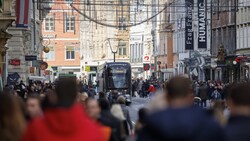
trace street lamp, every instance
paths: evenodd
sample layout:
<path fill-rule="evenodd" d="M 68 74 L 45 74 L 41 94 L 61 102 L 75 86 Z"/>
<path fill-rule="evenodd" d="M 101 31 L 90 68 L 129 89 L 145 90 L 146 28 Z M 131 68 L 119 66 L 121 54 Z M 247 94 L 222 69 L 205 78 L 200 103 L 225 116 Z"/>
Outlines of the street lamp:
<path fill-rule="evenodd" d="M 116 61 L 115 58 L 116 53 L 118 52 L 118 48 L 119 44 L 122 39 L 118 39 L 118 40 L 118 44 L 116 47 L 115 45 L 112 47 L 110 40 L 113 39 L 117 40 L 117 39 L 113 38 L 107 38 L 108 44 L 109 42 L 109 46 L 111 50 L 111 51 L 114 55 L 114 63 Z"/>

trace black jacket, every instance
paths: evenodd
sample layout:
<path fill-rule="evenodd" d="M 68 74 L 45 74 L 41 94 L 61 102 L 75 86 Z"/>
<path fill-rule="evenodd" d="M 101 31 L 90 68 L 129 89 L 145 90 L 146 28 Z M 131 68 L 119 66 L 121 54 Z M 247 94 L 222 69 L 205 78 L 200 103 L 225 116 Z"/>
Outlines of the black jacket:
<path fill-rule="evenodd" d="M 121 127 L 122 129 L 121 124 L 122 124 L 119 119 L 115 118 L 111 113 L 110 111 L 102 111 L 101 113 L 101 117 L 99 118 L 99 122 L 104 125 L 110 127 L 112 130 L 110 141 L 120 141 L 122 139 L 121 134 Z"/>
<path fill-rule="evenodd" d="M 206 100 L 209 99 L 209 92 L 207 87 L 205 86 L 203 86 L 199 88 L 198 95 L 202 100 Z"/>
<path fill-rule="evenodd" d="M 92 88 L 90 88 L 87 93 L 88 95 L 88 97 L 94 98 L 96 94 L 96 91 Z"/>
<path fill-rule="evenodd" d="M 235 117 L 230 117 L 228 124 L 225 129 L 226 141 L 250 141 L 250 117 L 238 116 L 233 116 Z"/>
<path fill-rule="evenodd" d="M 223 131 L 219 125 L 209 114 L 201 109 L 193 107 L 177 109 L 168 109 L 158 113 L 154 114 L 147 119 L 146 120 L 146 126 L 140 132 L 138 137 L 138 141 L 224 141 Z"/>

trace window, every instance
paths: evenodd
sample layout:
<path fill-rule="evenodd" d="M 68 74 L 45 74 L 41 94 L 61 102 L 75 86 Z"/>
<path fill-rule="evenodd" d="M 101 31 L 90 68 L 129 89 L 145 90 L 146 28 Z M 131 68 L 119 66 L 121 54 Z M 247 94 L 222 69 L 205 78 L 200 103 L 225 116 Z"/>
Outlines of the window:
<path fill-rule="evenodd" d="M 130 58 L 130 62 L 133 62 L 133 56 L 132 52 L 134 51 L 132 51 L 133 45 L 132 43 L 130 46 L 130 54 L 131 54 Z"/>
<path fill-rule="evenodd" d="M 55 25 L 54 16 L 47 16 L 45 19 L 45 30 L 48 31 L 54 31 L 55 27 Z"/>
<path fill-rule="evenodd" d="M 118 52 L 119 55 L 127 55 L 126 51 L 126 47 L 119 47 Z"/>
<path fill-rule="evenodd" d="M 66 3 L 72 3 L 74 1 L 72 0 L 65 0 Z"/>
<path fill-rule="evenodd" d="M 75 53 L 74 46 L 67 46 L 66 49 L 66 60 L 71 60 L 75 59 Z"/>
<path fill-rule="evenodd" d="M 231 52 L 232 48 L 232 27 L 229 27 L 229 31 L 228 29 L 229 35 L 228 33 L 229 37 L 228 42 L 228 46 L 229 54 Z"/>
<path fill-rule="evenodd" d="M 73 16 L 68 16 L 66 19 L 66 31 L 74 31 L 75 29 L 75 17 Z"/>
<path fill-rule="evenodd" d="M 226 31 L 227 31 L 226 28 L 223 28 L 223 42 L 224 48 L 227 48 L 227 37 L 226 34 L 227 36 Z"/>
<path fill-rule="evenodd" d="M 213 41 L 212 39 L 213 43 L 213 48 L 212 46 L 213 50 L 213 54 L 216 54 L 217 48 L 217 43 L 216 30 L 213 30 Z"/>
<path fill-rule="evenodd" d="M 50 51 L 47 53 L 45 53 L 45 59 L 48 60 L 54 60 L 55 58 L 55 52 L 54 47 L 49 47 Z"/>
<path fill-rule="evenodd" d="M 248 26 L 248 48 L 250 48 L 250 23 Z"/>
<path fill-rule="evenodd" d="M 221 29 L 218 29 L 218 46 L 220 47 L 222 44 L 222 38 Z"/>

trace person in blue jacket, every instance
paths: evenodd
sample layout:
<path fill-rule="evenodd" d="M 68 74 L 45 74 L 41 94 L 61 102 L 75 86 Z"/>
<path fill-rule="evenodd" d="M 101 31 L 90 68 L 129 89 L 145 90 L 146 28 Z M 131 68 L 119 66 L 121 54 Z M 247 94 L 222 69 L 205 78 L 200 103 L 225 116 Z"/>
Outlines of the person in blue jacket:
<path fill-rule="evenodd" d="M 168 108 L 160 112 L 155 113 L 149 116 L 145 121 L 145 127 L 139 132 L 137 141 L 224 141 L 223 130 L 213 117 L 204 110 L 198 107 L 193 106 L 193 90 L 191 81 L 187 78 L 178 76 L 171 79 L 167 85 L 165 90 L 167 95 L 166 98 L 168 102 Z"/>

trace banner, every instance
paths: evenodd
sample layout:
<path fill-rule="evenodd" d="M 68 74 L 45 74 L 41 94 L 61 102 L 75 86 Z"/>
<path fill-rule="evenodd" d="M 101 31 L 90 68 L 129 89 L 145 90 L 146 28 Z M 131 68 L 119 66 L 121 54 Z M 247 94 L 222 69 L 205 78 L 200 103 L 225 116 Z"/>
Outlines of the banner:
<path fill-rule="evenodd" d="M 188 50 L 193 50 L 194 48 L 193 42 L 194 38 L 194 36 L 192 28 L 192 23 L 193 15 L 192 11 L 194 2 L 192 1 L 194 0 L 187 0 L 185 1 L 186 7 L 186 11 L 185 26 L 185 49 Z"/>
<path fill-rule="evenodd" d="M 198 48 L 202 49 L 206 49 L 207 47 L 207 21 L 206 23 L 207 19 L 207 15 L 206 13 L 207 7 L 207 1 L 205 0 L 198 0 Z"/>
<path fill-rule="evenodd" d="M 30 17 L 29 13 L 30 9 L 30 0 L 16 0 L 16 27 L 24 27 L 24 28 L 28 27 L 30 19 L 28 18 Z"/>

